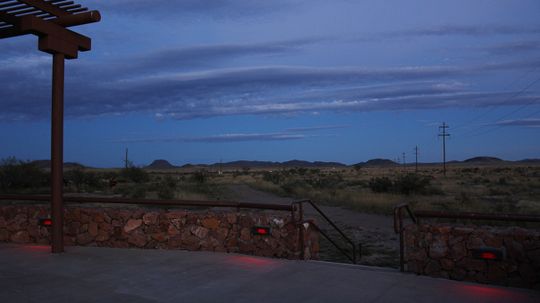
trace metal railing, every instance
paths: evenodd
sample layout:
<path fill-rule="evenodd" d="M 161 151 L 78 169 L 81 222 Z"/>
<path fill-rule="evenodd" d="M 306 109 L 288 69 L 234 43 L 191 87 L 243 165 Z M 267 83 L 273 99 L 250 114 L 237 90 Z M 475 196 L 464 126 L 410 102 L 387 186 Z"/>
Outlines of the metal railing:
<path fill-rule="evenodd" d="M 454 219 L 477 220 L 509 221 L 514 222 L 540 222 L 540 216 L 515 214 L 490 214 L 470 212 L 457 212 L 435 211 L 423 211 L 421 210 L 413 212 L 407 203 L 402 203 L 395 206 L 394 211 L 394 230 L 396 234 L 399 233 L 400 243 L 400 271 L 404 272 L 404 252 L 403 233 L 404 229 L 403 224 L 403 209 L 405 209 L 412 221 L 416 224 L 420 224 L 420 218 L 439 218 Z"/>
<path fill-rule="evenodd" d="M 400 271 L 403 272 L 404 270 L 404 248 L 403 229 L 404 231 L 403 222 L 403 217 L 402 213 L 404 208 L 406 210 L 409 216 L 414 223 L 417 223 L 418 221 L 416 217 L 412 211 L 407 203 L 401 203 L 394 208 L 394 230 L 396 234 L 399 234 L 400 256 Z"/>
<path fill-rule="evenodd" d="M 304 208 L 302 204 L 307 203 L 313 207 L 326 221 L 328 223 L 338 232 L 347 243 L 351 245 L 352 253 L 343 248 L 339 245 L 324 231 L 318 226 L 312 222 L 309 223 L 314 226 L 319 232 L 322 235 L 348 259 L 354 264 L 358 263 L 357 262 L 357 251 L 356 246 L 352 240 L 344 234 L 342 230 L 320 209 L 317 205 L 310 200 L 300 200 L 292 203 L 292 205 L 298 205 L 300 216 L 300 221 L 303 221 Z M 358 254 L 361 258 L 361 243 L 358 246 Z M 302 242 L 303 244 L 303 237 Z"/>
<path fill-rule="evenodd" d="M 218 207 L 226 207 L 237 208 L 274 210 L 285 211 L 294 211 L 293 205 L 277 204 L 269 204 L 253 203 L 230 201 L 212 201 L 190 200 L 169 200 L 147 199 L 119 198 L 84 197 L 74 196 L 64 196 L 63 199 L 65 203 L 92 203 L 115 204 L 155 205 L 182 206 Z M 27 201 L 38 201 L 46 202 L 50 201 L 51 197 L 50 195 L 0 195 L 0 200 Z"/>

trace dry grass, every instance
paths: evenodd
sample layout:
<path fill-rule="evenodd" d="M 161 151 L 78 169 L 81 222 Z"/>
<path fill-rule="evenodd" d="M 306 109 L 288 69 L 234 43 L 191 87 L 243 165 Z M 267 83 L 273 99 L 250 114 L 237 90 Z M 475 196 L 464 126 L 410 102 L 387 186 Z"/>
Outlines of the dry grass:
<path fill-rule="evenodd" d="M 448 168 L 447 176 L 443 176 L 440 167 L 422 167 L 418 174 L 431 177 L 430 187 L 427 193 L 406 195 L 395 193 L 375 193 L 367 186 L 372 178 L 385 177 L 392 179 L 404 174 L 402 168 L 368 168 L 359 170 L 349 169 L 334 171 L 322 171 L 312 174 L 295 175 L 294 171 L 287 173 L 285 178 L 277 183 L 265 180 L 262 172 L 253 172 L 245 176 L 228 179 L 227 182 L 247 184 L 257 189 L 277 194 L 302 199 L 310 199 L 319 203 L 329 205 L 343 206 L 357 211 L 390 214 L 394 206 L 401 202 L 408 202 L 417 209 L 479 212 L 488 213 L 507 213 L 540 214 L 540 166 L 475 166 L 455 165 Z M 333 186 L 312 186 L 310 181 L 317 178 L 323 178 L 338 175 L 340 181 Z"/>

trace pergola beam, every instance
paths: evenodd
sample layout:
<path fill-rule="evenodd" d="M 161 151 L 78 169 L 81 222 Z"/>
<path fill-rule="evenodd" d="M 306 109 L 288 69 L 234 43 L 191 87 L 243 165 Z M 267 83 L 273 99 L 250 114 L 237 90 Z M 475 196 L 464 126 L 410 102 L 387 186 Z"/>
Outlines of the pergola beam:
<path fill-rule="evenodd" d="M 97 11 L 88 11 L 88 12 L 72 15 L 65 16 L 54 19 L 48 20 L 56 24 L 64 27 L 68 27 L 97 22 L 101 21 L 101 14 Z"/>
<path fill-rule="evenodd" d="M 0 38 L 6 38 L 33 33 L 37 35 L 50 34 L 56 33 L 57 35 L 61 32 L 66 34 L 61 34 L 59 35 L 69 36 L 72 41 L 71 43 L 78 44 L 82 46 L 79 50 L 84 51 L 90 49 L 90 39 L 84 36 L 64 28 L 68 27 L 80 25 L 97 22 L 101 21 L 101 14 L 97 11 L 93 11 L 72 15 L 71 14 L 61 17 L 45 21 L 38 17 L 33 15 L 28 15 L 17 17 L 0 11 L 0 20 L 4 21 L 13 25 L 12 27 L 4 28 L 0 29 Z M 20 27 L 23 22 L 23 17 L 25 21 L 25 27 Z M 56 27 L 53 25 L 59 25 Z"/>

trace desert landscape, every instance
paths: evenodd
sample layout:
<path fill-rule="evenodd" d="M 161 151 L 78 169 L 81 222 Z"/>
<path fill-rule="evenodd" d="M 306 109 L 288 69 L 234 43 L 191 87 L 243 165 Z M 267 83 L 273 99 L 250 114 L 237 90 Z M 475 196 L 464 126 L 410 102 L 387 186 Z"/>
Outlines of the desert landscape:
<path fill-rule="evenodd" d="M 157 160 L 146 166 L 137 167 L 129 163 L 125 168 L 90 168 L 77 163 L 65 163 L 65 195 L 159 199 L 200 200 L 220 200 L 277 204 L 289 204 L 296 200 L 309 199 L 315 203 L 356 243 L 362 244 L 360 264 L 397 268 L 399 264 L 398 241 L 393 229 L 392 212 L 397 204 L 407 202 L 414 210 L 435 210 L 540 215 L 540 164 L 539 160 L 505 161 L 491 157 L 476 157 L 465 161 L 448 163 L 445 177 L 441 165 L 436 163 L 400 164 L 384 159 L 375 159 L 353 165 L 346 165 L 334 162 L 291 161 L 282 163 L 257 161 L 242 161 L 204 165 L 187 165 L 177 167 L 165 160 Z M 48 161 L 21 161 L 14 158 L 3 159 L 0 169 L 0 185 L 3 193 L 32 194 L 43 194 L 49 191 Z M 329 243 L 321 238 L 321 260 L 347 262 L 346 258 Z M 315 210 L 307 208 L 306 217 L 315 218 L 322 228 L 328 227 Z M 324 230 L 339 240 L 336 230 L 329 228 Z"/>

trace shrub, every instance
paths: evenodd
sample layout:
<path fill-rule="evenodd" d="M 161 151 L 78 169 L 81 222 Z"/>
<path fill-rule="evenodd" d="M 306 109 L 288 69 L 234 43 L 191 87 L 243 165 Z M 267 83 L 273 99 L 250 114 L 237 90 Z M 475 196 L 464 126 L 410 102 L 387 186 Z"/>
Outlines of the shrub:
<path fill-rule="evenodd" d="M 205 170 L 200 170 L 196 172 L 191 176 L 191 181 L 193 182 L 201 185 L 206 183 L 208 180 L 208 172 Z"/>
<path fill-rule="evenodd" d="M 281 173 L 279 172 L 271 172 L 265 171 L 263 174 L 263 180 L 275 184 L 280 184 L 280 182 L 282 179 Z"/>
<path fill-rule="evenodd" d="M 30 162 L 17 160 L 14 156 L 0 161 L 0 189 L 5 192 L 11 190 L 34 188 L 48 185 L 49 181 L 48 174 L 41 169 L 36 165 Z"/>
<path fill-rule="evenodd" d="M 121 185 L 123 186 L 119 186 L 115 189 L 115 193 L 118 193 L 122 195 L 122 197 L 135 198 L 145 198 L 146 196 L 147 189 L 145 185 L 143 184 L 132 184 L 130 185 L 126 184 Z"/>
<path fill-rule="evenodd" d="M 176 181 L 170 176 L 166 176 L 164 179 L 159 182 L 157 190 L 158 196 L 161 199 L 173 199 L 175 196 L 176 184 L 177 186 Z"/>
<path fill-rule="evenodd" d="M 389 178 L 385 177 L 375 177 L 377 178 L 372 178 L 369 183 L 369 186 L 372 191 L 378 193 L 389 192 L 392 188 L 393 184 L 391 180 Z"/>
<path fill-rule="evenodd" d="M 425 193 L 426 189 L 430 184 L 430 179 L 431 178 L 415 174 L 407 174 L 399 177 L 394 183 L 394 187 L 396 192 L 403 194 L 408 195 L 412 193 Z"/>
<path fill-rule="evenodd" d="M 91 172 L 87 172 L 80 168 L 76 168 L 65 172 L 64 175 L 64 179 L 72 183 L 75 187 L 78 193 L 84 190 L 90 191 L 97 189 L 101 189 L 103 186 L 97 174 Z"/>
<path fill-rule="evenodd" d="M 147 172 L 140 168 L 133 166 L 129 166 L 126 168 L 122 169 L 121 173 L 120 173 L 122 177 L 129 181 L 136 183 L 143 183 L 148 181 L 149 180 L 149 176 Z"/>

